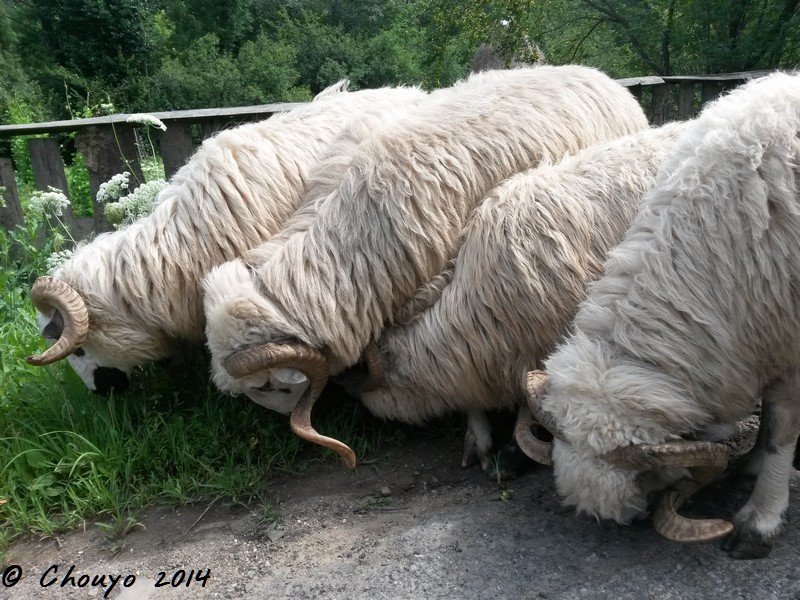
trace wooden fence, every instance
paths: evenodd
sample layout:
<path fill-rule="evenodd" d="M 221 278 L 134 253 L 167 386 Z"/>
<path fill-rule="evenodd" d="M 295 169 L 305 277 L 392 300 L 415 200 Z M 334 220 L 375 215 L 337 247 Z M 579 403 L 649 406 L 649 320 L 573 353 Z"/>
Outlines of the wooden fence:
<path fill-rule="evenodd" d="M 44 123 L 0 126 L 0 138 L 25 137 L 27 142 L 36 189 L 45 190 L 50 186 L 63 190 L 68 196 L 66 177 L 58 140 L 52 137 L 30 137 L 68 132 L 75 134 L 75 143 L 87 167 L 92 198 L 96 198 L 100 185 L 119 172 L 132 171 L 138 180 L 143 181 L 136 144 L 135 124 L 127 123 L 128 113 L 110 116 Z M 659 125 L 672 120 L 683 120 L 696 115 L 704 104 L 725 90 L 768 72 L 760 71 L 707 76 L 644 77 L 618 80 L 638 98 L 653 124 Z M 303 103 L 279 103 L 258 106 L 151 113 L 166 125 L 166 131 L 159 131 L 158 146 L 168 179 L 186 162 L 194 150 L 193 139 L 205 139 L 220 130 L 250 121 L 258 121 Z M 4 207 L 0 208 L 0 226 L 9 229 L 23 223 L 23 212 L 20 204 L 12 160 L 0 157 L 0 184 L 3 188 Z M 93 201 L 94 217 L 76 218 L 70 207 L 65 216 L 65 223 L 75 239 L 81 239 L 93 231 L 109 231 L 111 227 L 104 217 L 103 208 Z"/>

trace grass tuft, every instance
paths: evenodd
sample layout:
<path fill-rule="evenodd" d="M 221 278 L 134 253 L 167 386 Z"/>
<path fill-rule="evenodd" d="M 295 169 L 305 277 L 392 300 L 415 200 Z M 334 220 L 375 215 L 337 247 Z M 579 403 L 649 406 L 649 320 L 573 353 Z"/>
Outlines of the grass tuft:
<path fill-rule="evenodd" d="M 104 398 L 91 394 L 65 362 L 43 368 L 31 367 L 23 359 L 43 346 L 23 285 L 2 288 L 0 311 L 14 315 L 0 324 L 0 500 L 0 544 L 7 544 L 21 534 L 54 535 L 93 518 L 109 524 L 111 530 L 118 531 L 143 508 L 153 504 L 182 505 L 223 497 L 227 502 L 267 506 L 265 488 L 275 474 L 303 471 L 311 462 L 339 460 L 330 450 L 305 444 L 291 433 L 286 417 L 266 410 L 243 397 L 231 398 L 214 391 L 209 381 L 207 357 L 201 352 L 188 364 L 179 368 L 156 365 L 135 372 L 133 387 L 120 397 Z M 373 423 L 365 428 L 365 411 L 353 400 L 315 410 L 315 422 L 321 431 L 350 443 L 361 456 L 380 441 L 382 425 Z"/>

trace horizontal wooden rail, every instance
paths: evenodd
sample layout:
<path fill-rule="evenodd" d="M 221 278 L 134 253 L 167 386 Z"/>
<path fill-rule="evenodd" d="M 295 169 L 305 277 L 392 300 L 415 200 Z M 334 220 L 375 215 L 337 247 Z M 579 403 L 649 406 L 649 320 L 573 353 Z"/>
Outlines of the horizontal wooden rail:
<path fill-rule="evenodd" d="M 303 101 L 292 103 L 278 103 L 252 106 L 202 109 L 147 113 L 157 118 L 169 126 L 170 123 L 181 123 L 190 124 L 216 120 L 232 120 L 236 117 L 246 117 L 248 121 L 257 118 L 267 118 L 272 115 L 280 112 L 284 112 L 305 104 Z M 34 135 L 49 133 L 75 132 L 86 127 L 97 126 L 119 125 L 126 124 L 131 116 L 130 112 L 106 116 L 41 123 L 6 125 L 0 126 L 0 138 Z"/>
<path fill-rule="evenodd" d="M 100 185 L 117 173 L 128 171 L 133 173 L 131 186 L 142 179 L 136 135 L 136 124 L 127 122 L 131 114 L 117 114 L 109 116 L 54 122 L 0 126 L 0 139 L 47 134 L 74 133 L 76 146 L 88 169 L 92 199 L 96 197 Z M 754 78 L 766 75 L 768 71 L 747 72 L 707 75 L 650 76 L 618 79 L 639 100 L 652 124 L 659 125 L 671 120 L 692 118 L 700 111 L 703 105 L 727 89 Z M 162 121 L 168 128 L 155 136 L 167 179 L 171 177 L 188 159 L 194 151 L 194 141 L 209 137 L 222 129 L 249 121 L 262 120 L 275 114 L 301 106 L 306 103 L 275 103 L 264 105 L 148 113 Z M 57 140 L 53 138 L 27 140 L 36 187 L 44 191 L 51 185 L 67 192 L 64 166 Z M 21 223 L 23 215 L 17 191 L 11 159 L 0 158 L 0 186 L 4 187 L 5 207 L 0 207 L 0 226 L 9 229 Z M 80 239 L 92 231 L 108 231 L 110 227 L 103 214 L 103 207 L 93 200 L 94 217 L 80 219 L 70 212 L 64 217 L 74 239 Z"/>

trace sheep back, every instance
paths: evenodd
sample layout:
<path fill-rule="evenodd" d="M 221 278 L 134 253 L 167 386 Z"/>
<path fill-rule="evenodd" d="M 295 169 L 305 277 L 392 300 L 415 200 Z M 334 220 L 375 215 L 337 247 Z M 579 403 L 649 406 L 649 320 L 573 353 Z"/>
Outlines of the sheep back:
<path fill-rule="evenodd" d="M 347 93 L 342 82 L 319 95 L 312 103 L 258 123 L 247 124 L 207 139 L 160 195 L 153 213 L 125 229 L 100 236 L 78 248 L 73 256 L 53 276 L 67 282 L 83 296 L 90 314 L 90 331 L 83 348 L 103 358 L 103 363 L 125 368 L 170 355 L 176 339 L 198 341 L 204 336 L 201 278 L 214 266 L 234 258 L 272 237 L 300 206 L 309 183 L 318 180 L 314 170 L 328 147 L 350 121 L 365 112 L 390 111 L 394 106 L 424 98 L 427 94 L 415 88 L 388 88 Z"/>
<path fill-rule="evenodd" d="M 387 328 L 377 342 L 385 363 L 385 388 L 360 395 L 368 409 L 380 416 L 416 422 L 454 410 L 481 410 L 511 407 L 524 396 L 523 377 L 543 360 L 567 328 L 585 294 L 587 284 L 600 276 L 607 253 L 624 235 L 644 194 L 654 184 L 658 171 L 688 124 L 681 123 L 643 131 L 608 143 L 596 144 L 551 166 L 541 166 L 512 177 L 491 191 L 473 212 L 463 233 L 463 242 L 454 261 L 451 282 L 442 289 L 438 301 L 407 325 Z"/>
<path fill-rule="evenodd" d="M 248 275 L 243 265 L 230 264 L 228 273 L 210 274 L 206 287 L 212 298 L 206 310 L 214 312 L 219 337 L 208 345 L 223 359 L 243 347 L 291 338 L 327 351 L 333 360 L 347 366 L 356 362 L 364 348 L 420 286 L 441 271 L 453 253 L 470 211 L 489 189 L 507 177 L 546 160 L 554 160 L 583 147 L 643 129 L 647 122 L 638 104 L 626 89 L 596 70 L 584 67 L 566 66 L 479 73 L 450 88 L 432 92 L 430 100 L 399 121 L 387 126 L 358 152 L 335 193 L 319 204 L 312 226 L 286 241 L 270 260 Z M 227 295 L 225 291 L 235 284 L 239 287 Z"/>

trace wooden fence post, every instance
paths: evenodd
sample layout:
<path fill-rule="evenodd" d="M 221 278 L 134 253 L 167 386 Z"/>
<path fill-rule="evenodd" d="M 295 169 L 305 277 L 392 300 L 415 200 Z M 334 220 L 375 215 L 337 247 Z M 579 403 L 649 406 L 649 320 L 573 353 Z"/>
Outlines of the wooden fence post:
<path fill-rule="evenodd" d="M 35 185 L 38 190 L 45 191 L 50 187 L 60 190 L 70 200 L 70 196 L 63 163 L 58 142 L 52 138 L 29 138 L 27 141 Z M 76 218 L 71 205 L 64 210 L 63 222 L 72 234 L 76 234 Z"/>
<path fill-rule="evenodd" d="M 97 194 L 101 184 L 108 181 L 115 175 L 126 171 L 131 173 L 129 188 L 133 189 L 145 181 L 138 160 L 138 155 L 133 127 L 127 124 L 116 125 L 92 125 L 77 132 L 75 142 L 84 159 L 87 168 L 93 201 L 95 228 L 97 232 L 114 230 L 112 226 L 105 217 L 103 204 L 97 202 Z"/>
<path fill-rule="evenodd" d="M 719 95 L 719 83 L 716 81 L 703 81 L 701 85 L 701 106 L 703 106 L 707 103 L 715 98 Z"/>
<path fill-rule="evenodd" d="M 230 119 L 214 118 L 203 122 L 201 125 L 201 136 L 203 140 L 207 139 L 216 135 L 225 129 L 231 126 Z"/>
<path fill-rule="evenodd" d="M 168 180 L 185 164 L 193 152 L 193 148 L 191 134 L 191 127 L 188 123 L 173 122 L 167 124 L 167 131 L 161 131 L 159 135 L 159 142 L 165 173 L 165 178 Z"/>
<path fill-rule="evenodd" d="M 669 84 L 664 83 L 652 86 L 652 109 L 651 122 L 655 125 L 662 125 L 667 121 L 668 115 Z"/>
<path fill-rule="evenodd" d="M 12 230 L 18 225 L 24 225 L 24 219 L 17 189 L 13 167 L 11 159 L 5 158 L 0 158 L 0 184 L 4 189 L 2 196 L 4 206 L 0 207 L 0 226 L 7 230 Z"/>
<path fill-rule="evenodd" d="M 692 82 L 683 82 L 679 84 L 678 101 L 678 119 L 683 120 L 691 118 L 694 114 L 695 84 Z"/>

